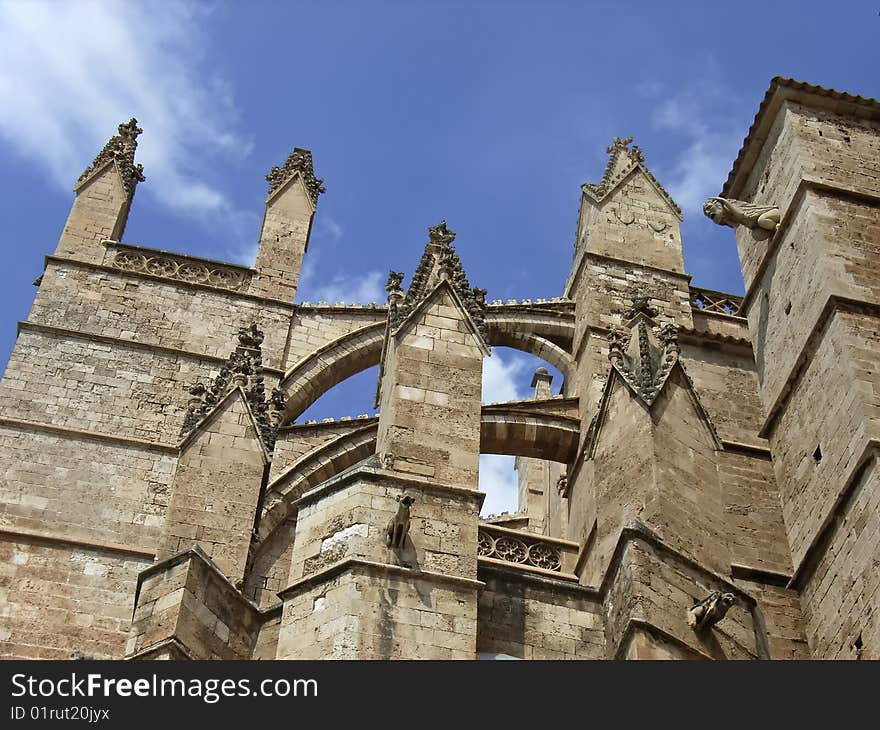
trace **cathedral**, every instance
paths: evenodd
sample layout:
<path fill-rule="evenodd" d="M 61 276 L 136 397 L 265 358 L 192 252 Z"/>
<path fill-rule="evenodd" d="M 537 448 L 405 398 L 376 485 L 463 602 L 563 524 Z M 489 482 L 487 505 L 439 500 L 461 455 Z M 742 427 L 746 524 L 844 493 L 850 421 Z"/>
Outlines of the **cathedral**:
<path fill-rule="evenodd" d="M 880 102 L 784 78 L 773 78 L 726 180 L 703 212 L 735 237 L 745 288 L 744 297 L 694 287 L 683 266 L 680 210 L 631 138 L 613 139 L 602 176 L 582 185 L 570 271 L 555 299 L 492 300 L 467 274 L 456 250 L 455 221 L 425 221 L 422 258 L 414 271 L 389 272 L 384 304 L 293 303 L 322 188 L 310 150 L 298 148 L 270 172 L 258 252 L 252 268 L 123 242 L 126 219 L 143 172 L 137 161 L 138 121 L 123 123 L 75 183 L 72 207 L 54 253 L 50 252 L 0 385 L 0 657 L 139 659 L 880 659 Z M 527 400 L 481 404 L 482 365 L 494 346 L 535 354 L 561 374 L 562 383 L 539 367 Z M 375 415 L 303 421 L 307 408 L 333 386 L 376 365 Z M 480 454 L 516 456 L 519 510 L 481 519 Z"/>

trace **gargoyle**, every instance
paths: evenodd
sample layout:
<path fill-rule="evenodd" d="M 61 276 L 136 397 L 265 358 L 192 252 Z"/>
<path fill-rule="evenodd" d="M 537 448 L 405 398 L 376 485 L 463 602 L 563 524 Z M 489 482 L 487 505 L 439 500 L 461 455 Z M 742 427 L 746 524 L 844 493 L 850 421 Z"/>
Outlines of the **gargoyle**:
<path fill-rule="evenodd" d="M 765 240 L 774 234 L 778 227 L 781 217 L 778 207 L 770 205 L 758 205 L 739 200 L 716 197 L 709 197 L 703 207 L 704 214 L 717 224 L 732 227 L 740 225 L 752 229 L 754 235 L 757 240 Z"/>
<path fill-rule="evenodd" d="M 687 621 L 690 627 L 699 631 L 710 627 L 722 620 L 731 606 L 736 603 L 736 598 L 733 593 L 717 591 L 712 591 L 707 597 L 697 602 L 689 609 Z"/>
<path fill-rule="evenodd" d="M 414 497 L 406 495 L 396 497 L 399 504 L 397 512 L 394 517 L 390 520 L 386 529 L 386 546 L 393 548 L 399 548 L 403 547 L 410 528 L 411 519 L 410 514 L 410 507 L 415 501 Z"/>

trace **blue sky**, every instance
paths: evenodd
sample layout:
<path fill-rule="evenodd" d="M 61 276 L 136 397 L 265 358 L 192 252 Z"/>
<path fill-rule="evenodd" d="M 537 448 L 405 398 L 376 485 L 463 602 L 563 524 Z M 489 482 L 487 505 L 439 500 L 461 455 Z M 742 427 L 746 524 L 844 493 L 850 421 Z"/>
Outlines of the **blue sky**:
<path fill-rule="evenodd" d="M 490 300 L 558 296 L 570 264 L 580 183 L 599 180 L 611 137 L 633 135 L 648 165 L 685 211 L 683 234 L 686 265 L 696 285 L 738 293 L 743 291 L 732 236 L 700 215 L 699 203 L 719 190 L 772 76 L 783 75 L 872 97 L 880 97 L 880 19 L 877 2 L 822 3 L 572 2 L 212 2 L 52 2 L 0 0 L 0 140 L 2 240 L 0 362 L 5 362 L 14 342 L 16 321 L 26 318 L 44 256 L 53 250 L 72 201 L 71 185 L 121 121 L 135 115 L 144 129 L 138 154 L 148 180 L 140 185 L 124 239 L 133 243 L 251 264 L 262 211 L 268 168 L 283 161 L 293 145 L 310 148 L 328 190 L 319 203 L 298 300 L 378 300 L 389 267 L 411 273 L 422 251 L 427 227 L 446 217 L 472 285 L 488 288 Z M 536 361 L 499 348 L 486 373 L 487 400 L 524 396 Z M 329 393 L 307 414 L 318 417 L 368 412 L 373 372 L 367 372 Z M 505 488 L 492 489 L 489 511 L 511 506 L 509 476 Z M 486 461 L 486 473 L 509 473 L 510 460 L 499 456 Z"/>

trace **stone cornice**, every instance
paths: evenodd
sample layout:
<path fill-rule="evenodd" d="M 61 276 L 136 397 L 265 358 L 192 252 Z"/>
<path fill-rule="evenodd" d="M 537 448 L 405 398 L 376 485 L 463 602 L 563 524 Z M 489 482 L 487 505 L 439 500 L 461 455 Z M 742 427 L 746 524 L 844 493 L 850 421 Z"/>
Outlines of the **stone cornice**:
<path fill-rule="evenodd" d="M 227 358 L 152 343 L 92 333 L 33 322 L 21 321 L 18 324 L 18 332 L 30 330 L 54 335 L 105 343 L 127 348 L 145 350 L 221 364 L 225 362 Z M 264 367 L 263 372 L 281 378 L 285 372 L 277 368 Z"/>
<path fill-rule="evenodd" d="M 0 416 L 0 425 L 6 425 L 25 430 L 43 431 L 68 437 L 111 442 L 124 446 L 134 447 L 149 450 L 163 451 L 169 453 L 178 453 L 178 447 L 173 444 L 149 441 L 135 438 L 120 436 L 116 434 L 109 434 L 40 422 Z"/>
<path fill-rule="evenodd" d="M 346 558 L 330 565 L 320 570 L 296 580 L 277 594 L 284 601 L 310 588 L 319 583 L 330 580 L 343 573 L 359 570 L 398 577 L 409 581 L 420 580 L 444 584 L 450 584 L 462 589 L 476 591 L 480 590 L 486 585 L 481 581 L 465 577 L 410 568 L 368 560 L 361 558 Z"/>
<path fill-rule="evenodd" d="M 880 195 L 875 195 L 836 185 L 832 185 L 808 178 L 802 178 L 797 187 L 793 196 L 786 209 L 775 234 L 767 243 L 767 248 L 754 274 L 750 285 L 743 298 L 740 311 L 747 314 L 757 292 L 763 288 L 763 279 L 767 269 L 778 251 L 787 230 L 792 224 L 795 217 L 795 213 L 808 191 L 846 199 L 850 199 L 876 207 L 880 207 Z"/>
<path fill-rule="evenodd" d="M 779 418 L 811 361 L 813 355 L 820 345 L 827 327 L 831 322 L 835 313 L 840 311 L 867 314 L 880 319 L 880 304 L 869 303 L 832 294 L 828 298 L 809 333 L 789 373 L 781 385 L 776 399 L 768 410 L 765 420 L 758 433 L 759 437 L 769 439 L 776 427 Z"/>
<path fill-rule="evenodd" d="M 845 112 L 864 118 L 880 119 L 880 104 L 877 100 L 852 95 L 832 89 L 814 85 L 788 78 L 776 76 L 772 79 L 725 183 L 720 193 L 720 197 L 737 198 L 767 138 L 777 113 L 785 101 L 792 101 L 801 105 L 827 109 L 834 112 Z"/>

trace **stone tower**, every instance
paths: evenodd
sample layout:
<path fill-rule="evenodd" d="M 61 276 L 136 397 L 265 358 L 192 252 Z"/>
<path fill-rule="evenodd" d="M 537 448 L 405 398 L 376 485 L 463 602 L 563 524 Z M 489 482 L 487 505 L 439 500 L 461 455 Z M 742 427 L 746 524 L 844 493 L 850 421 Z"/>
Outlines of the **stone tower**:
<path fill-rule="evenodd" d="M 734 228 L 746 286 L 745 298 L 694 287 L 683 267 L 680 210 L 630 137 L 613 140 L 600 181 L 582 185 L 571 269 L 559 298 L 495 302 L 464 272 L 470 244 L 442 221 L 429 227 L 417 269 L 389 274 L 385 304 L 293 303 L 319 195 L 325 191 L 308 150 L 297 148 L 270 174 L 256 265 L 243 267 L 122 242 L 125 223 L 142 170 L 136 163 L 137 121 L 124 123 L 76 183 L 74 204 L 0 383 L 0 561 L 0 656 L 172 658 L 877 658 L 880 512 L 877 420 L 880 103 L 784 79 L 774 79 L 725 186 L 704 208 L 714 221 Z M 482 363 L 496 345 L 536 354 L 563 374 L 555 395 L 547 369 L 536 371 L 527 400 L 481 405 Z M 378 415 L 301 422 L 301 414 L 330 387 L 376 364 Z M 515 514 L 480 518 L 479 454 L 515 455 L 521 505 Z"/>

